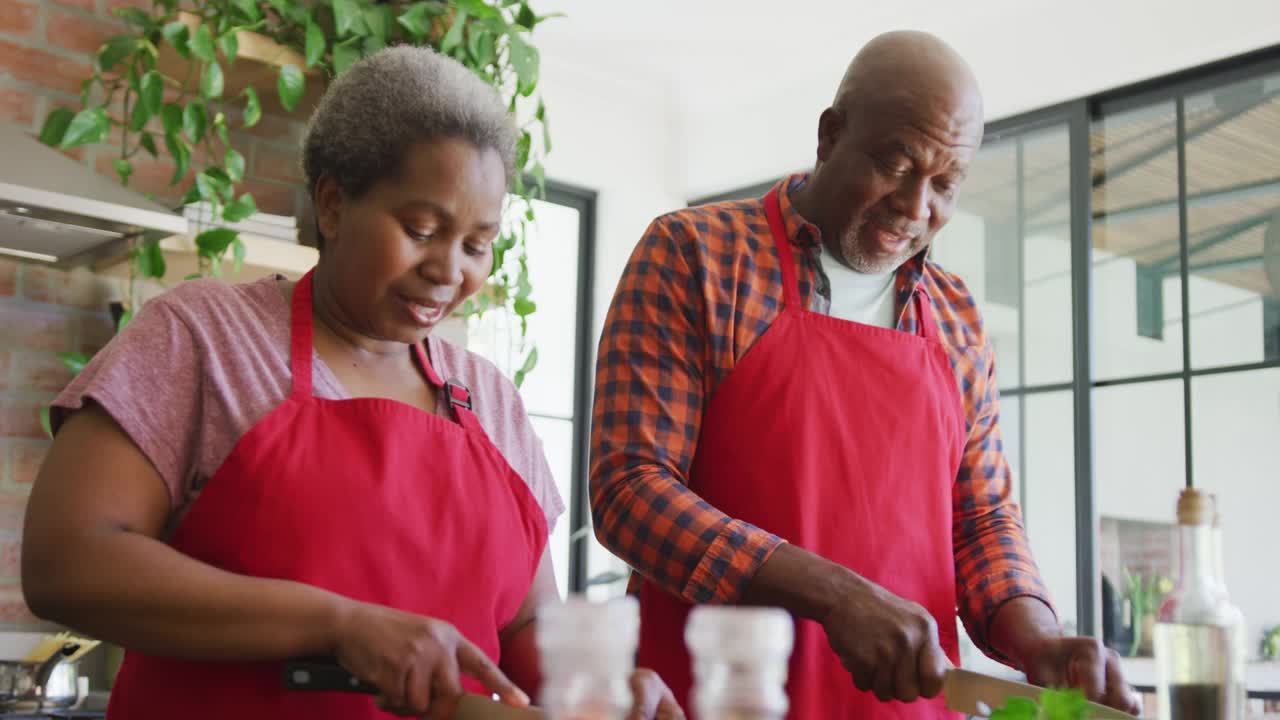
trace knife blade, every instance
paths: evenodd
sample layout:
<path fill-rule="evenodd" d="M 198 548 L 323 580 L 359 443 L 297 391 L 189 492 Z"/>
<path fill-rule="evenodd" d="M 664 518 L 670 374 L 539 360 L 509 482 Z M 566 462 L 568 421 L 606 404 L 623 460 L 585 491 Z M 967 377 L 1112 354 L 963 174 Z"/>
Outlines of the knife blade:
<path fill-rule="evenodd" d="M 358 679 L 334 660 L 327 658 L 304 658 L 290 661 L 285 664 L 283 682 L 287 689 L 298 691 L 335 691 L 377 695 L 377 688 Z M 451 720 L 544 720 L 545 716 L 542 710 L 532 707 L 513 707 L 482 695 L 467 693 L 461 698 Z"/>
<path fill-rule="evenodd" d="M 944 679 L 943 693 L 947 709 L 971 716 L 986 717 L 994 710 L 1004 707 L 1009 697 L 1018 697 L 1037 700 L 1045 689 L 1031 684 L 998 678 L 963 669 L 953 669 L 948 671 Z M 1094 719 L 1117 720 L 1133 720 L 1134 716 L 1097 703 L 1088 703 L 1089 717 Z"/>

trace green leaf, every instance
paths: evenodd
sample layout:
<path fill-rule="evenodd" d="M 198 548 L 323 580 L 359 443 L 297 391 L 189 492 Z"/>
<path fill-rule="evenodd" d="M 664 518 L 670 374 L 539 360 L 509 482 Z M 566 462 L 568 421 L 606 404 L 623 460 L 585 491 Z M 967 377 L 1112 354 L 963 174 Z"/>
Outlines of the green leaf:
<path fill-rule="evenodd" d="M 552 145 L 548 121 L 544 114 L 540 121 L 542 129 L 543 143 L 543 154 L 551 152 Z"/>
<path fill-rule="evenodd" d="M 181 200 L 181 205 L 188 205 L 201 202 L 202 200 L 198 187 L 193 183 L 188 189 Z"/>
<path fill-rule="evenodd" d="M 107 136 L 110 129 L 110 121 L 104 108 L 100 107 L 83 110 L 76 114 L 70 123 L 60 145 L 63 150 L 87 144 L 102 142 Z"/>
<path fill-rule="evenodd" d="M 213 36 L 208 26 L 203 24 L 199 26 L 191 43 L 191 50 L 196 57 L 201 60 L 207 62 L 215 62 L 215 49 Z"/>
<path fill-rule="evenodd" d="M 320 26 L 313 21 L 309 20 L 306 27 L 305 44 L 305 61 L 307 67 L 313 67 L 323 59 L 327 48 L 326 38 Z"/>
<path fill-rule="evenodd" d="M 147 151 L 153 158 L 158 158 L 158 150 L 153 137 L 151 133 L 145 132 L 141 134 L 139 142 L 141 147 Z"/>
<path fill-rule="evenodd" d="M 198 144 L 204 137 L 207 126 L 207 111 L 203 103 L 197 102 L 192 102 L 186 106 L 183 115 L 183 132 L 192 142 Z"/>
<path fill-rule="evenodd" d="M 77 352 L 59 352 L 55 354 L 57 358 L 72 374 L 79 374 L 92 358 L 89 355 Z"/>
<path fill-rule="evenodd" d="M 117 35 L 107 40 L 100 48 L 97 53 L 97 58 L 100 70 L 104 72 L 109 72 L 128 56 L 134 52 L 137 47 L 138 41 L 137 37 L 132 35 Z"/>
<path fill-rule="evenodd" d="M 158 113 L 162 108 L 164 86 L 163 78 L 159 72 L 152 70 L 143 75 L 140 81 L 140 104 L 146 108 L 148 116 Z"/>
<path fill-rule="evenodd" d="M 212 201 L 216 199 L 226 183 L 212 174 L 208 170 L 204 170 L 196 175 L 196 186 L 201 198 L 208 201 Z"/>
<path fill-rule="evenodd" d="M 535 13 L 531 9 L 527 3 L 522 3 L 516 18 L 515 23 L 529 30 L 533 30 L 537 23 L 538 19 Z"/>
<path fill-rule="evenodd" d="M 991 715 L 991 720 L 1037 720 L 1039 709 L 1035 701 L 1026 698 L 1012 697 L 1007 700 L 1005 708 L 995 709 Z"/>
<path fill-rule="evenodd" d="M 546 198 L 546 184 L 545 169 L 540 160 L 534 166 L 531 171 L 536 181 L 538 190 L 538 197 L 542 199 Z M 532 212 L 532 207 L 529 211 Z"/>
<path fill-rule="evenodd" d="M 218 112 L 215 116 L 213 123 L 214 128 L 224 146 L 230 146 L 229 134 L 225 116 L 222 112 Z"/>
<path fill-rule="evenodd" d="M 537 349 L 535 345 L 530 351 L 520 369 L 515 373 L 514 382 L 517 387 L 520 387 L 527 376 L 537 366 L 538 358 Z"/>
<path fill-rule="evenodd" d="M 40 420 L 42 429 L 48 437 L 53 437 L 53 431 L 51 426 L 50 407 L 46 405 L 42 405 L 40 408 Z"/>
<path fill-rule="evenodd" d="M 211 62 L 206 67 L 201 79 L 201 95 L 207 99 L 214 99 L 222 96 L 224 88 L 224 77 L 222 69 L 219 63 L 215 62 Z"/>
<path fill-rule="evenodd" d="M 348 44 L 339 44 L 334 46 L 333 53 L 333 62 L 335 75 L 340 75 L 359 60 L 361 56 L 359 50 Z"/>
<path fill-rule="evenodd" d="M 245 173 L 245 158 L 241 153 L 229 147 L 224 154 L 223 163 L 230 180 L 237 183 L 243 180 Z"/>
<path fill-rule="evenodd" d="M 372 6 L 365 7 L 363 13 L 363 19 L 369 35 L 378 38 L 384 46 L 389 37 L 393 15 L 390 6 L 383 4 L 377 4 Z"/>
<path fill-rule="evenodd" d="M 472 52 L 472 56 L 476 63 L 482 68 L 493 64 L 497 60 L 495 35 L 487 31 L 481 31 L 472 36 L 478 38 L 474 44 L 474 48 L 468 47 Z"/>
<path fill-rule="evenodd" d="M 164 254 L 159 241 L 150 241 L 145 246 L 143 252 L 149 257 L 150 261 L 151 277 L 159 279 L 165 276 L 167 269 Z"/>
<path fill-rule="evenodd" d="M 181 132 L 183 128 L 184 113 L 182 108 L 174 103 L 165 103 L 161 110 L 161 115 L 164 129 L 167 134 L 177 134 Z"/>
<path fill-rule="evenodd" d="M 219 45 L 224 56 L 230 65 L 234 65 L 234 62 L 238 55 L 238 39 L 236 29 L 226 33 L 219 38 Z"/>
<path fill-rule="evenodd" d="M 453 4 L 461 11 L 480 19 L 492 19 L 501 17 L 500 11 L 495 7 L 484 0 L 454 0 Z"/>
<path fill-rule="evenodd" d="M 262 14 L 255 0 L 233 0 L 235 7 L 252 23 L 256 22 L 262 18 Z"/>
<path fill-rule="evenodd" d="M 527 316 L 536 312 L 536 303 L 528 298 L 517 298 L 513 305 L 513 310 L 515 314 L 522 317 Z"/>
<path fill-rule="evenodd" d="M 233 223 L 241 222 L 254 214 L 258 211 L 253 197 L 250 193 L 245 193 L 238 199 L 228 204 L 223 213 L 223 218 L 226 222 Z"/>
<path fill-rule="evenodd" d="M 202 278 L 202 274 L 198 273 L 191 273 L 184 277 L 184 281 L 188 281 Z"/>
<path fill-rule="evenodd" d="M 260 102 L 256 90 L 250 86 L 243 91 L 246 97 L 246 104 L 243 117 L 245 127 L 251 127 L 257 124 L 261 117 L 262 112 Z"/>
<path fill-rule="evenodd" d="M 234 261 L 233 272 L 238 274 L 242 268 L 247 252 L 245 244 L 238 236 L 233 242 L 232 246 Z"/>
<path fill-rule="evenodd" d="M 301 70 L 295 65 L 290 64 L 281 67 L 278 75 L 277 88 L 282 105 L 286 111 L 292 112 L 296 108 L 302 97 L 305 90 L 305 78 Z"/>
<path fill-rule="evenodd" d="M 121 184 L 127 185 L 130 177 L 133 172 L 133 166 L 128 160 L 121 158 L 117 158 L 113 160 L 113 167 L 121 181 Z"/>
<path fill-rule="evenodd" d="M 174 186 L 184 178 L 190 166 L 191 154 L 190 148 L 178 133 L 166 132 L 165 139 L 166 146 L 175 163 L 175 172 L 169 184 Z"/>
<path fill-rule="evenodd" d="M 292 8 L 293 3 L 289 0 L 267 0 L 269 5 L 277 12 L 277 14 L 284 18 L 288 17 Z"/>
<path fill-rule="evenodd" d="M 528 163 L 530 155 L 532 143 L 532 135 L 526 130 L 522 130 L 517 143 L 515 162 L 516 171 L 522 171 Z"/>
<path fill-rule="evenodd" d="M 407 31 L 417 43 L 424 42 L 430 31 L 431 18 L 439 14 L 431 11 L 432 6 L 425 2 L 419 2 L 412 5 L 397 18 L 397 23 Z"/>
<path fill-rule="evenodd" d="M 385 43 L 382 39 L 371 35 L 364 37 L 363 48 L 363 56 L 369 56 L 381 50 L 386 47 Z"/>
<path fill-rule="evenodd" d="M 337 36 L 344 36 L 363 30 L 363 20 L 361 10 L 356 0 L 333 0 L 333 9 L 335 20 L 335 27 Z"/>
<path fill-rule="evenodd" d="M 189 59 L 191 55 L 191 49 L 189 45 L 190 35 L 190 31 L 186 24 L 180 21 L 174 21 L 165 25 L 162 29 L 162 34 L 165 40 L 183 57 Z"/>
<path fill-rule="evenodd" d="M 216 228 L 199 233 L 194 241 L 200 251 L 212 257 L 221 256 L 240 234 L 236 231 L 224 228 Z"/>
<path fill-rule="evenodd" d="M 458 7 L 448 31 L 445 35 L 441 42 L 440 51 L 445 54 L 449 54 L 452 50 L 456 48 L 461 44 L 463 37 L 463 31 L 466 24 L 467 16 L 467 12 L 464 8 Z"/>
<path fill-rule="evenodd" d="M 113 12 L 120 19 L 127 24 L 135 27 L 146 32 L 151 31 L 156 25 L 156 21 L 150 14 L 140 9 L 126 6 L 116 8 Z"/>
<path fill-rule="evenodd" d="M 509 53 L 510 61 L 517 74 L 519 94 L 526 97 L 532 94 L 538 83 L 539 73 L 540 57 L 537 49 L 531 46 L 516 32 L 510 32 L 508 36 L 509 40 Z"/>
<path fill-rule="evenodd" d="M 122 332 L 128 324 L 132 321 L 134 314 L 132 310 L 127 310 L 122 313 L 117 325 L 117 333 Z"/>
<path fill-rule="evenodd" d="M 70 109 L 58 107 L 52 110 L 46 118 L 41 130 L 39 138 L 40 142 L 52 147 L 60 145 L 75 115 Z"/>

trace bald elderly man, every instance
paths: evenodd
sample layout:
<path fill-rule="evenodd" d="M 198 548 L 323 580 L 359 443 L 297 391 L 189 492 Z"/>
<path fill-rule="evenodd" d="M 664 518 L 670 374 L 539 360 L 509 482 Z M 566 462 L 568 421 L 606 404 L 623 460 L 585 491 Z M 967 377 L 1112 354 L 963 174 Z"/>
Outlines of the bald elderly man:
<path fill-rule="evenodd" d="M 958 192 L 983 136 L 982 100 L 972 71 L 952 49 L 927 34 L 900 32 L 876 37 L 853 59 L 831 106 L 819 116 L 815 169 L 785 178 L 764 197 L 683 209 L 655 219 L 632 254 L 611 305 L 599 347 L 591 459 L 592 508 L 598 539 L 639 573 L 632 581 L 642 607 L 640 663 L 658 670 L 688 708 L 691 669 L 681 633 L 691 603 L 733 603 L 781 606 L 798 618 L 788 688 L 792 719 L 937 717 L 946 713 L 938 696 L 946 669 L 958 661 L 956 608 L 977 645 L 1044 685 L 1080 687 L 1092 698 L 1132 712 L 1138 699 L 1122 679 L 1118 658 L 1094 639 L 1064 636 L 1027 544 L 1001 443 L 993 353 L 973 299 L 962 280 L 927 259 L 926 250 L 956 209 Z"/>

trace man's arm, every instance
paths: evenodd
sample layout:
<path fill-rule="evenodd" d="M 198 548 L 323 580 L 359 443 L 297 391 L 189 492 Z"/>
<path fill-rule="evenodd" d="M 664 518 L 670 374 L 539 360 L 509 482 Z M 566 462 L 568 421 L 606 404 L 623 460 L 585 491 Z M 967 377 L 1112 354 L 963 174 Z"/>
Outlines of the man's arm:
<path fill-rule="evenodd" d="M 687 486 L 687 479 L 701 425 L 708 353 L 714 340 L 708 327 L 702 283 L 695 272 L 690 231 L 664 217 L 652 223 L 627 264 L 608 313 L 599 346 L 592 431 L 591 494 L 594 525 L 599 542 L 663 589 L 689 602 L 736 602 L 757 570 L 782 542 L 779 538 L 714 509 Z"/>

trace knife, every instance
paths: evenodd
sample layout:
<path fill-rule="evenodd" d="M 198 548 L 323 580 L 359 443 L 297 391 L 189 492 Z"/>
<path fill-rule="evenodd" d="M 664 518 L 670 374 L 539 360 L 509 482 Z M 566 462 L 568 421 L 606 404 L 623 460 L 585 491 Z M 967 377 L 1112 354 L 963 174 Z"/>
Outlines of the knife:
<path fill-rule="evenodd" d="M 360 680 L 330 658 L 304 658 L 285 663 L 283 682 L 287 689 L 298 691 L 335 691 L 378 695 L 377 688 Z M 516 707 L 501 703 L 483 695 L 467 693 L 460 700 L 451 720 L 546 720 L 542 710 L 532 707 Z"/>
<path fill-rule="evenodd" d="M 970 716 L 987 717 L 995 710 L 1004 707 L 1008 698 L 1017 697 L 1038 700 L 1044 688 L 1020 682 L 1002 679 L 963 669 L 951 669 L 944 678 L 943 693 L 947 709 Z M 1111 720 L 1133 720 L 1134 716 L 1097 703 L 1088 703 L 1089 718 Z"/>

